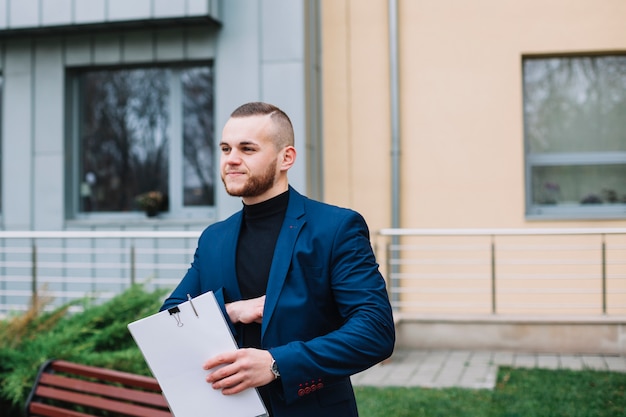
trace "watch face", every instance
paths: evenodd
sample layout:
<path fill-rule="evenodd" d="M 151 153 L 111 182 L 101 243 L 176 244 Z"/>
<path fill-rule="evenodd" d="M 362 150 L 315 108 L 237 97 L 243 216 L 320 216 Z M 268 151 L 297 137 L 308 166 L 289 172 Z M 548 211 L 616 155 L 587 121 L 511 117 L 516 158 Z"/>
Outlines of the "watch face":
<path fill-rule="evenodd" d="M 276 363 L 274 359 L 271 364 L 271 368 L 270 368 L 273 374 L 277 377 L 281 376 L 278 370 L 277 364 Z"/>

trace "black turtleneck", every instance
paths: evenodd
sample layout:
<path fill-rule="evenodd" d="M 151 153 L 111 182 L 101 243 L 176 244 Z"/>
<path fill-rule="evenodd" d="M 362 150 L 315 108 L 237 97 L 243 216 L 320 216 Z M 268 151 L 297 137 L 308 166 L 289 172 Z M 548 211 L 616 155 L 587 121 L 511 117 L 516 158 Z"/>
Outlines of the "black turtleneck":
<path fill-rule="evenodd" d="M 251 205 L 243 205 L 243 218 L 237 247 L 236 266 L 238 282 L 241 291 L 242 299 L 251 299 L 265 295 L 276 242 L 284 219 L 290 193 L 287 191 L 279 195 L 263 202 Z M 255 323 L 243 326 L 243 347 L 261 347 L 261 324 Z"/>
<path fill-rule="evenodd" d="M 238 282 L 243 300 L 265 295 L 276 242 L 285 216 L 290 193 L 286 191 L 278 196 L 254 205 L 243 205 L 243 217 L 238 242 L 236 258 L 236 268 Z M 253 323 L 239 326 L 242 332 L 242 347 L 250 347 L 261 348 L 261 324 Z M 257 389 L 268 411 L 272 416 L 272 410 L 269 395 L 268 386 L 262 386 Z"/>

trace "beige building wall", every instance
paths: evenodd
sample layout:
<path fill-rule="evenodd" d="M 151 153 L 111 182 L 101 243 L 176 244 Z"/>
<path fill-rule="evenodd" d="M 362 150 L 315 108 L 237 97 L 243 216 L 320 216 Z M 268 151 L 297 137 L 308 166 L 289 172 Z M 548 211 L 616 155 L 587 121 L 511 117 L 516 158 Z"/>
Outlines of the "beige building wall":
<path fill-rule="evenodd" d="M 400 228 L 491 229 L 583 228 L 626 227 L 626 218 L 597 220 L 532 220 L 526 218 L 522 60 L 524 56 L 572 54 L 626 53 L 626 0 L 476 0 L 397 0 L 400 109 Z M 624 316 L 626 312 L 626 275 L 624 235 L 606 237 L 607 253 L 603 255 L 601 237 L 597 236 L 461 237 L 402 238 L 401 242 L 407 247 L 396 279 L 392 301 L 398 310 L 408 314 L 453 315 L 565 316 Z M 391 227 L 392 218 L 389 11 L 389 0 L 322 0 L 322 77 L 324 157 L 324 200 L 353 208 L 365 215 L 374 236 L 379 260 L 388 279 L 392 275 L 386 266 L 385 239 L 375 238 L 378 230 Z M 497 284 L 492 283 L 494 268 L 497 273 Z M 603 300 L 603 284 L 607 294 Z"/>
<path fill-rule="evenodd" d="M 528 0 L 520 1 L 484 0 L 398 0 L 399 41 L 401 168 L 401 228 L 626 227 L 626 220 L 529 221 L 525 217 L 524 143 L 522 97 L 522 57 L 526 55 L 610 52 L 626 52 L 626 0 Z M 322 63 L 324 139 L 324 197 L 326 201 L 354 208 L 364 214 L 373 232 L 391 225 L 391 153 L 388 0 L 322 0 Z"/>
<path fill-rule="evenodd" d="M 372 232 L 382 227 L 389 227 L 391 214 L 390 133 L 390 116 L 387 5 L 386 1 L 369 1 L 323 0 L 322 5 L 322 103 L 323 121 L 324 200 L 331 203 L 353 208 L 361 212 L 368 222 Z"/>

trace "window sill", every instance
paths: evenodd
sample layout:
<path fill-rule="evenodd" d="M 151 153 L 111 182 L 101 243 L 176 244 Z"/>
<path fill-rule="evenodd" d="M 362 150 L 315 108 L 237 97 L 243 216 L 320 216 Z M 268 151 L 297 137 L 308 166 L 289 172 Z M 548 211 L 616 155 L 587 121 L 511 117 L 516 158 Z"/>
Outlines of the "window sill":
<path fill-rule="evenodd" d="M 191 229 L 203 228 L 217 221 L 216 216 L 212 213 L 208 213 L 203 217 L 198 216 L 188 217 L 173 217 L 169 214 L 165 213 L 153 217 L 149 217 L 142 213 L 133 213 L 131 214 L 106 214 L 86 215 L 81 218 L 71 219 L 65 220 L 65 228 L 70 230 L 75 229 L 90 229 L 94 230 L 103 229 L 115 229 L 119 230 L 138 229 L 170 229 L 174 228 L 186 230 Z"/>
<path fill-rule="evenodd" d="M 545 206 L 533 206 L 526 212 L 526 220 L 589 220 L 626 219 L 626 204 L 605 204 L 603 205 L 569 206 L 565 205 Z"/>

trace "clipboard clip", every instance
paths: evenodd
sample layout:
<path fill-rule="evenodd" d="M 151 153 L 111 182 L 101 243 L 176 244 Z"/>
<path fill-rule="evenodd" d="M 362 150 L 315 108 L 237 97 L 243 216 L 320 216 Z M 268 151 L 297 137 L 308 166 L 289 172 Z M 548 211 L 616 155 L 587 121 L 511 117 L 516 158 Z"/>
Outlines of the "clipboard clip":
<path fill-rule="evenodd" d="M 169 309 L 168 310 L 169 314 L 174 317 L 175 321 L 176 319 L 177 327 L 183 327 L 184 325 L 180 317 L 180 311 L 179 307 L 174 307 Z"/>
<path fill-rule="evenodd" d="M 172 315 L 176 321 L 177 325 L 177 327 L 183 327 L 184 325 L 181 318 L 180 317 L 180 310 L 178 306 L 169 309 L 168 310 L 168 311 L 171 317 Z M 187 293 L 188 300 L 194 313 L 196 317 L 199 317 L 198 313 L 192 301 L 192 297 L 188 294 Z"/>

